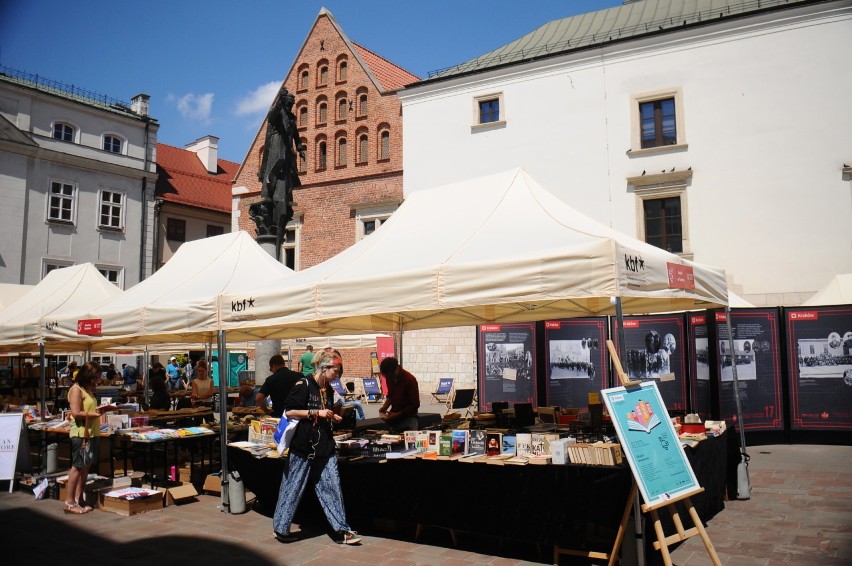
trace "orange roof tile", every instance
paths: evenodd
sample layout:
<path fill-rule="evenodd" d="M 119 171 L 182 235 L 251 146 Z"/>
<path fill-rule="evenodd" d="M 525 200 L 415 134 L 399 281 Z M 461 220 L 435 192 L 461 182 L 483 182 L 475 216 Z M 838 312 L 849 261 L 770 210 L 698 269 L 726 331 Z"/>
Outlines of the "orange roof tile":
<path fill-rule="evenodd" d="M 352 42 L 357 50 L 359 55 L 372 72 L 384 89 L 390 91 L 397 90 L 408 84 L 421 81 L 419 77 L 403 69 L 356 43 Z"/>
<path fill-rule="evenodd" d="M 191 151 L 164 144 L 157 143 L 157 172 L 156 193 L 157 197 L 167 201 L 223 212 L 230 212 L 232 207 L 232 182 L 239 168 L 239 163 L 218 159 L 218 172 L 214 174 L 209 173 L 195 153 Z"/>

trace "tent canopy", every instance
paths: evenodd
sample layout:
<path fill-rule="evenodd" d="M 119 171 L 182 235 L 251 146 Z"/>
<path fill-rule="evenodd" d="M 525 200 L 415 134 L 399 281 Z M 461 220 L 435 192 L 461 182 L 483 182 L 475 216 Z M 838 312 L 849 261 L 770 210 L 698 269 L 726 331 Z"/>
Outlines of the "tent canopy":
<path fill-rule="evenodd" d="M 803 306 L 845 305 L 852 304 L 852 274 L 839 274 L 834 276 L 830 282 L 811 297 L 807 301 L 803 302 Z"/>
<path fill-rule="evenodd" d="M 625 314 L 708 308 L 728 304 L 724 271 L 697 264 L 615 231 L 579 213 L 539 185 L 522 168 L 482 178 L 413 193 L 379 230 L 331 259 L 290 277 L 285 284 L 275 283 L 232 290 L 222 296 L 219 304 L 222 327 L 233 340 L 392 331 L 615 314 L 610 297 L 621 296 Z"/>
<path fill-rule="evenodd" d="M 122 291 L 102 276 L 92 263 L 86 263 L 53 270 L 47 276 L 23 297 L 0 312 L 0 347 L 22 351 L 38 350 L 38 344 L 54 332 L 67 313 L 78 312 L 82 309 L 90 309 L 122 295 Z M 76 337 L 76 319 L 65 324 L 73 324 L 73 338 L 60 345 L 63 352 L 77 348 L 81 350 L 86 348 L 87 340 L 83 337 Z"/>
<path fill-rule="evenodd" d="M 259 281 L 273 282 L 280 286 L 293 272 L 263 250 L 244 230 L 184 243 L 167 263 L 150 277 L 128 290 L 122 295 L 93 309 L 75 313 L 52 334 L 51 340 L 76 339 L 76 319 L 102 319 L 102 335 L 92 337 L 91 347 L 95 348 L 166 343 L 206 343 L 214 339 L 218 328 L 216 303 L 219 295 L 233 288 L 241 288 Z"/>
<path fill-rule="evenodd" d="M 27 294 L 34 286 L 30 285 L 8 284 L 0 284 L 0 311 L 6 308 L 19 299 Z"/>

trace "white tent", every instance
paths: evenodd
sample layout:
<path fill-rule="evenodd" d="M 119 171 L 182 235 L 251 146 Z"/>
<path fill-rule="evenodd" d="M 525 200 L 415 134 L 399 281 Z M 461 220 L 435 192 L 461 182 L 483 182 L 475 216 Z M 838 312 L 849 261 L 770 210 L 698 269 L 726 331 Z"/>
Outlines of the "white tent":
<path fill-rule="evenodd" d="M 6 308 L 19 299 L 26 295 L 35 286 L 29 285 L 7 284 L 0 284 L 0 311 Z"/>
<path fill-rule="evenodd" d="M 121 296 L 122 291 L 102 276 L 92 263 L 85 263 L 51 271 L 47 276 L 22 298 L 0 312 L 0 348 L 22 351 L 38 351 L 38 343 L 54 332 L 56 327 L 67 313 L 78 312 L 82 309 L 96 307 L 111 299 Z M 74 339 L 61 344 L 61 350 L 85 349 L 88 341 L 83 337 L 76 337 L 76 319 L 71 323 L 75 332 Z"/>
<path fill-rule="evenodd" d="M 219 295 L 233 288 L 240 288 L 260 282 L 268 282 L 280 286 L 293 272 L 267 253 L 244 230 L 222 235 L 184 243 L 167 263 L 150 277 L 126 291 L 123 295 L 92 309 L 74 314 L 61 323 L 50 338 L 56 340 L 76 339 L 76 319 L 98 319 L 102 321 L 102 334 L 92 337 L 92 348 L 126 345 L 135 346 L 164 343 L 207 343 L 215 338 L 218 327 L 216 303 Z"/>
<path fill-rule="evenodd" d="M 852 303 L 852 274 L 839 274 L 834 276 L 830 282 L 806 301 L 802 303 L 802 306 L 848 305 Z"/>
<path fill-rule="evenodd" d="M 519 169 L 486 177 L 413 193 L 379 230 L 335 257 L 291 277 L 285 282 L 249 287 L 224 294 L 220 302 L 220 320 L 230 339 L 344 334 L 553 319 L 615 313 L 610 297 L 621 296 L 625 314 L 704 308 L 728 304 L 724 271 L 694 263 L 618 232 L 578 213 L 530 178 L 523 170 Z"/>
<path fill-rule="evenodd" d="M 728 300 L 730 308 L 753 308 L 754 305 L 740 296 L 733 292 L 729 290 L 728 293 Z"/>

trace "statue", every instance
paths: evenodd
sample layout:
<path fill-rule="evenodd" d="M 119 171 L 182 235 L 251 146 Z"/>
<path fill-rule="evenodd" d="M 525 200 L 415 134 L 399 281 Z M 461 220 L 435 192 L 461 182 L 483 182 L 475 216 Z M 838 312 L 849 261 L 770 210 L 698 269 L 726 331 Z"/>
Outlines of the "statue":
<path fill-rule="evenodd" d="M 257 225 L 257 236 L 276 236 L 277 243 L 276 249 L 280 250 L 280 245 L 286 225 L 293 217 L 292 190 L 301 185 L 298 174 L 298 159 L 305 156 L 305 150 L 299 142 L 296 118 L 292 111 L 296 98 L 282 87 L 267 117 L 267 129 L 258 178 L 261 183 L 261 201 L 251 206 L 249 210 L 250 215 Z"/>

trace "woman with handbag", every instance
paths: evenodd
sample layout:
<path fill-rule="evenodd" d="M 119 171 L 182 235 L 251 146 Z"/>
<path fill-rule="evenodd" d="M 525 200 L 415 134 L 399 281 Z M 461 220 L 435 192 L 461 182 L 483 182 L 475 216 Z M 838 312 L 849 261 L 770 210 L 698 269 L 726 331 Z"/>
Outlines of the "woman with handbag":
<path fill-rule="evenodd" d="M 284 405 L 284 419 L 299 419 L 289 446 L 287 469 L 281 482 L 278 500 L 273 519 L 273 528 L 278 541 L 286 543 L 298 540 L 298 536 L 290 531 L 292 521 L 305 488 L 309 482 L 313 485 L 318 500 L 329 522 L 334 530 L 333 539 L 340 544 L 353 545 L 361 542 L 361 537 L 350 528 L 346 520 L 337 462 L 335 442 L 333 436 L 333 424 L 343 419 L 332 411 L 333 391 L 329 383 L 336 378 L 341 366 L 341 359 L 328 352 L 321 352 L 314 357 L 315 373 L 296 382 Z"/>
<path fill-rule="evenodd" d="M 69 389 L 68 397 L 72 422 L 70 430 L 71 452 L 71 468 L 68 475 L 66 498 L 64 504 L 64 512 L 68 514 L 83 514 L 92 511 L 92 506 L 80 506 L 90 466 L 97 463 L 101 413 L 94 395 L 97 382 L 101 374 L 101 368 L 99 364 L 89 361 L 79 370 L 74 385 Z"/>

